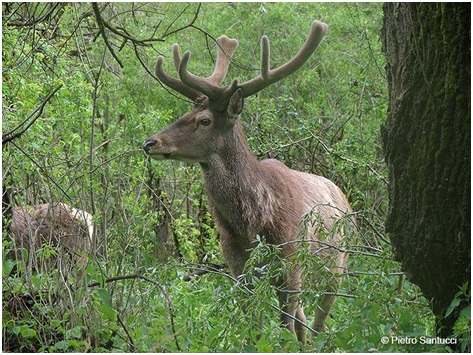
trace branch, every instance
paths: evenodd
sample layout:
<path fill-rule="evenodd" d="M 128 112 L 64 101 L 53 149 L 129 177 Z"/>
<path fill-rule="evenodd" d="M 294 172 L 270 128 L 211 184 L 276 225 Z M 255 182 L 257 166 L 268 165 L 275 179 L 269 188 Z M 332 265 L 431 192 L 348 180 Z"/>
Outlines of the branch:
<path fill-rule="evenodd" d="M 25 151 L 18 145 L 13 141 L 11 141 L 14 146 L 25 156 L 38 168 L 45 177 L 55 185 L 58 190 L 60 190 L 64 197 L 71 201 L 71 198 L 67 193 L 49 174 L 48 170 L 44 167 L 42 166 Z"/>
<path fill-rule="evenodd" d="M 18 138 L 29 129 L 32 125 L 42 114 L 45 106 L 54 95 L 63 85 L 61 84 L 44 98 L 39 106 L 35 108 L 33 112 L 26 118 L 16 127 L 2 136 L 2 144 L 4 148 L 6 144 L 14 139 Z M 30 123 L 25 127 L 18 132 L 14 133 L 16 131 L 26 124 L 25 123 L 31 119 Z"/>
<path fill-rule="evenodd" d="M 99 29 L 101 35 L 104 40 L 105 44 L 109 50 L 111 54 L 117 62 L 121 68 L 125 68 L 124 67 L 122 63 L 115 53 L 110 43 L 109 42 L 105 32 L 105 26 L 104 21 L 101 15 L 100 11 L 96 2 L 95 1 L 92 5 L 96 19 Z"/>
<path fill-rule="evenodd" d="M 200 264 L 195 267 L 194 271 L 190 272 L 186 275 L 183 277 L 183 281 L 191 281 L 193 277 L 200 276 L 201 276 L 205 274 L 214 272 L 225 268 L 227 266 L 224 264 Z"/>
<path fill-rule="evenodd" d="M 7 19 L 4 21 L 4 25 L 6 26 L 25 27 L 33 27 L 40 23 L 44 21 L 49 17 L 52 17 L 53 12 L 57 9 L 58 6 L 64 6 L 64 4 L 59 3 L 55 3 L 44 15 L 39 14 L 41 15 L 36 19 L 33 17 L 37 14 L 34 13 L 35 11 L 31 14 L 28 14 L 32 17 L 26 20 L 26 18 L 23 22 L 21 19 L 15 20 L 11 20 Z M 21 4 L 20 4 L 18 8 L 21 9 L 21 6 L 25 5 L 25 3 Z M 24 9 L 22 10 L 26 10 L 28 9 Z"/>
<path fill-rule="evenodd" d="M 187 9 L 189 5 L 184 8 L 184 9 L 174 20 L 167 28 L 161 38 L 164 38 L 170 35 L 178 32 L 190 27 L 194 27 L 194 24 L 197 19 L 200 12 L 201 7 L 202 3 L 199 3 L 194 15 L 193 19 L 186 25 L 175 30 L 168 32 L 168 31 L 173 25 L 182 15 Z"/>
<path fill-rule="evenodd" d="M 134 279 L 141 278 L 141 275 L 137 273 L 135 274 L 121 275 L 108 278 L 102 283 L 103 282 L 96 282 L 90 283 L 87 287 L 91 288 L 92 287 L 100 286 L 103 284 L 105 284 L 121 280 Z"/>
<path fill-rule="evenodd" d="M 152 37 L 143 39 L 138 39 L 130 35 L 126 29 L 122 27 L 115 27 L 110 24 L 102 18 L 101 19 L 101 20 L 104 26 L 112 32 L 124 38 L 126 42 L 127 40 L 131 41 L 134 44 L 144 46 L 149 46 L 148 42 L 164 42 L 164 39 L 160 38 L 156 38 Z M 155 31 L 156 32 L 157 28 Z"/>
<path fill-rule="evenodd" d="M 98 7 L 97 3 L 92 3 L 93 8 L 96 19 L 99 29 L 100 34 L 104 40 L 107 47 L 114 58 L 117 61 L 121 68 L 123 68 L 123 64 L 115 53 L 107 37 L 105 32 L 105 28 L 111 32 L 123 38 L 124 40 L 123 44 L 120 47 L 119 52 L 129 40 L 134 46 L 150 46 L 152 42 L 164 42 L 164 35 L 160 38 L 155 38 L 154 35 L 160 25 L 160 22 L 157 26 L 152 36 L 148 38 L 140 39 L 132 36 L 125 28 L 118 26 L 114 26 L 105 20 L 101 15 L 100 9 Z M 199 7 L 195 16 L 191 23 L 185 26 L 184 28 L 192 26 L 196 19 L 198 12 L 200 8 L 200 3 Z"/>
<path fill-rule="evenodd" d="M 137 350 L 137 348 L 135 344 L 134 343 L 133 339 L 129 333 L 128 330 L 118 314 L 117 315 L 117 320 L 120 325 L 125 332 L 128 338 L 130 344 L 133 348 L 136 352 Z"/>

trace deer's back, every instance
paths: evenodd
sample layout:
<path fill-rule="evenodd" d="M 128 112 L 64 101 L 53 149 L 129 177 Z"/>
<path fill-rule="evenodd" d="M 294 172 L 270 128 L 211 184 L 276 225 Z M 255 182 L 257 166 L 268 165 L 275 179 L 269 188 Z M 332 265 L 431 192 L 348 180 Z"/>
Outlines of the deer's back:
<path fill-rule="evenodd" d="M 313 221 L 312 229 L 316 229 L 315 223 L 320 222 L 326 230 L 330 230 L 335 222 L 347 214 L 351 213 L 351 209 L 347 199 L 341 190 L 330 180 L 324 177 L 318 175 L 301 172 L 289 168 L 277 160 L 269 159 L 260 162 L 284 180 L 284 184 L 290 192 L 290 198 L 293 200 L 288 205 L 297 210 L 298 220 L 296 223 L 300 224 L 302 219 L 317 219 L 317 221 Z"/>
<path fill-rule="evenodd" d="M 32 248 L 38 248 L 44 243 L 48 243 L 56 246 L 60 245 L 74 251 L 90 251 L 90 239 L 89 230 L 91 221 L 90 216 L 87 212 L 73 209 L 63 203 L 51 204 L 53 203 L 34 206 L 26 206 L 16 207 L 13 209 L 12 220 L 10 227 L 10 234 L 14 237 L 17 248 L 30 250 Z"/>

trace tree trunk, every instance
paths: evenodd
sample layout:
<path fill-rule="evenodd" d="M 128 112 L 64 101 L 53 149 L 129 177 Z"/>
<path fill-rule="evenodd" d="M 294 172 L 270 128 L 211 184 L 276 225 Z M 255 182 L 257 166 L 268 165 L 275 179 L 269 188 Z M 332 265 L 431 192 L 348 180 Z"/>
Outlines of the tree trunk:
<path fill-rule="evenodd" d="M 445 319 L 445 311 L 462 285 L 470 280 L 470 238 L 471 234 L 470 203 L 471 176 L 470 149 L 470 3 L 385 3 L 384 8 L 383 48 L 387 59 L 387 72 L 389 88 L 389 107 L 387 121 L 383 129 L 383 142 L 386 162 L 389 169 L 389 191 L 390 205 L 386 227 L 391 239 L 396 260 L 400 261 L 408 279 L 420 286 L 424 294 L 431 302 L 433 311 L 437 318 L 437 331 L 440 336 L 446 337 L 452 334 L 452 327 L 465 303 Z"/>

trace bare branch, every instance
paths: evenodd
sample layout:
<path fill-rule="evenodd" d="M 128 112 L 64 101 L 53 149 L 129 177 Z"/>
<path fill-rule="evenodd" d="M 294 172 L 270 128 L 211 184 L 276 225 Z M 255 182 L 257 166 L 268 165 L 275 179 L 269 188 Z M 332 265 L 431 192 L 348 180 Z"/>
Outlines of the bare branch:
<path fill-rule="evenodd" d="M 101 17 L 101 21 L 105 28 L 116 34 L 121 37 L 123 37 L 126 41 L 128 40 L 132 42 L 134 44 L 144 46 L 149 46 L 148 42 L 164 42 L 164 39 L 151 37 L 143 39 L 138 39 L 130 35 L 128 31 L 125 28 L 121 27 L 115 27 L 102 18 Z M 156 33 L 156 30 L 153 32 Z M 157 29 L 159 26 L 158 24 Z"/>
<path fill-rule="evenodd" d="M 122 69 L 124 67 L 122 63 L 118 57 L 115 53 L 111 45 L 108 40 L 107 36 L 105 32 L 105 26 L 104 21 L 102 17 L 97 3 L 93 2 L 92 5 L 100 33 L 105 43 L 111 54 L 117 62 Z"/>
<path fill-rule="evenodd" d="M 7 19 L 3 22 L 7 26 L 22 27 L 33 27 L 50 17 L 54 17 L 53 15 L 56 10 L 60 11 L 65 4 L 61 3 L 53 3 L 51 7 L 44 15 L 41 12 L 37 18 L 35 18 L 35 13 L 31 14 L 31 18 L 23 20 L 20 19 L 16 20 L 11 20 Z M 18 7 L 19 10 L 22 5 L 21 3 Z"/>
<path fill-rule="evenodd" d="M 167 28 L 165 32 L 162 36 L 163 39 L 168 36 L 181 31 L 185 29 L 190 27 L 194 27 L 194 24 L 197 19 L 200 12 L 201 7 L 201 3 L 199 3 L 194 15 L 193 19 L 186 25 L 175 30 L 168 32 L 168 31 L 172 26 L 182 15 L 187 9 L 190 6 L 185 7 L 184 9 L 174 20 Z"/>

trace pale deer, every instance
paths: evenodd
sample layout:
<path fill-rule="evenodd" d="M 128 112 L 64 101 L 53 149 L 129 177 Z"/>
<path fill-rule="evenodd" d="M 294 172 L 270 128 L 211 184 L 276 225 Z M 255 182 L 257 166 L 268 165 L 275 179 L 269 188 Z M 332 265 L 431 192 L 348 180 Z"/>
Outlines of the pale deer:
<path fill-rule="evenodd" d="M 324 330 L 326 319 L 335 301 L 335 294 L 349 255 L 341 245 L 342 233 L 329 233 L 336 221 L 351 213 L 349 204 L 344 194 L 334 183 L 323 177 L 293 170 L 274 159 L 258 160 L 248 148 L 239 118 L 243 108 L 243 99 L 256 93 L 298 70 L 309 58 L 317 48 L 328 28 L 325 23 L 314 21 L 307 39 L 299 51 L 290 61 L 275 69 L 270 69 L 269 39 L 265 35 L 261 39 L 261 68 L 260 75 L 241 84 L 235 80 L 226 87 L 220 86 L 226 76 L 233 53 L 239 44 L 237 40 L 222 36 L 217 39 L 217 57 L 213 74 L 205 79 L 190 73 L 187 68 L 191 53 L 187 50 L 181 58 L 178 44 L 173 44 L 173 60 L 179 79 L 168 75 L 163 69 L 163 57 L 159 55 L 154 72 L 160 81 L 193 101 L 193 110 L 144 142 L 143 149 L 151 158 L 159 160 L 169 159 L 200 164 L 203 174 L 203 181 L 213 217 L 218 228 L 224 260 L 235 278 L 242 274 L 257 235 L 262 236 L 270 243 L 280 246 L 283 257 L 293 260 L 299 244 L 310 245 L 310 249 L 317 258 L 331 254 L 335 265 L 331 266 L 336 285 L 322 295 L 317 307 L 313 328 L 316 334 Z M 281 311 L 281 323 L 296 333 L 299 341 L 306 342 L 306 318 L 298 300 L 302 280 L 300 266 L 288 268 L 283 279 L 275 280 Z M 301 221 L 310 214 L 323 223 L 306 226 Z M 324 240 L 319 240 L 320 228 L 324 229 Z"/>
<path fill-rule="evenodd" d="M 91 245 L 94 227 L 92 217 L 88 212 L 76 209 L 60 202 L 29 206 L 13 207 L 12 212 L 11 223 L 8 231 L 13 240 L 13 248 L 8 256 L 19 260 L 23 259 L 23 250 L 28 251 L 27 264 L 31 273 L 32 269 L 48 272 L 54 266 L 62 267 L 64 272 L 77 271 L 77 276 L 82 274 L 87 255 L 91 250 Z M 47 258 L 38 258 L 38 250 L 46 246 L 56 251 L 56 256 Z"/>

